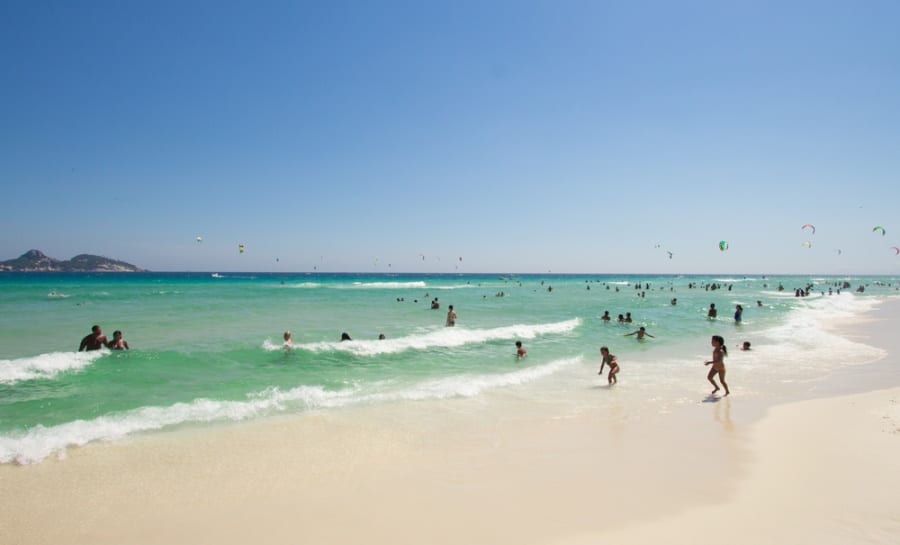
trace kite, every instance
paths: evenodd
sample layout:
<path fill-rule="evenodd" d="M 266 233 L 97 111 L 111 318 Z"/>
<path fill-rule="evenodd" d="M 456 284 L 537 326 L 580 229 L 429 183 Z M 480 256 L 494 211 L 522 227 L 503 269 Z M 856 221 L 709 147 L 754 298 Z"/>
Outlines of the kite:
<path fill-rule="evenodd" d="M 673 257 L 673 253 L 671 251 L 667 251 L 668 257 L 670 259 L 674 258 Z"/>
<path fill-rule="evenodd" d="M 804 224 L 801 228 L 801 229 L 805 229 L 807 228 L 811 229 L 813 235 L 815 234 L 816 230 L 815 226 L 814 226 L 811 224 Z"/>
<path fill-rule="evenodd" d="M 839 255 L 843 254 L 842 253 L 842 250 L 840 249 L 835 249 L 836 253 Z"/>
<path fill-rule="evenodd" d="M 240 244 L 238 245 L 239 253 L 243 254 L 245 250 L 245 246 L 244 244 Z"/>
<path fill-rule="evenodd" d="M 802 246 L 809 248 L 813 247 L 812 246 L 812 243 L 809 241 L 804 241 L 802 244 Z"/>
<path fill-rule="evenodd" d="M 719 247 L 720 251 L 724 252 L 725 251 L 729 248 L 729 245 L 727 241 L 723 240 L 719 242 Z"/>
<path fill-rule="evenodd" d="M 202 242 L 203 239 L 202 236 L 198 236 L 197 235 L 196 240 L 198 243 Z"/>
<path fill-rule="evenodd" d="M 882 236 L 885 236 L 886 234 L 886 230 L 881 226 L 876 226 L 872 229 L 872 233 L 873 232 L 881 231 Z"/>
<path fill-rule="evenodd" d="M 892 247 L 891 249 L 895 251 L 895 255 L 900 255 L 900 248 L 896 247 Z"/>

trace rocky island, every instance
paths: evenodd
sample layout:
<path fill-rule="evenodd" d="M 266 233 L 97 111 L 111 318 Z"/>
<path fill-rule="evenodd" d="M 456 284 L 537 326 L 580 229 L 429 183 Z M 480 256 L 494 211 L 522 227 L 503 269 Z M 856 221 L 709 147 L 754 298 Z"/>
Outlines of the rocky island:
<path fill-rule="evenodd" d="M 129 263 L 89 254 L 81 254 L 64 261 L 49 257 L 39 250 L 32 249 L 18 258 L 0 262 L 0 271 L 23 272 L 144 272 L 145 270 Z"/>

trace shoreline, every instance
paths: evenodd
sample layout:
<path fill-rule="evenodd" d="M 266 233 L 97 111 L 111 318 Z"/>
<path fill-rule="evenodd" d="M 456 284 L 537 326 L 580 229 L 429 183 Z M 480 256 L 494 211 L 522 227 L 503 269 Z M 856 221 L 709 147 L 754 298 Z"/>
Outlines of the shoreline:
<path fill-rule="evenodd" d="M 770 495 L 797 498 L 834 510 L 821 496 L 853 496 L 857 504 L 839 505 L 862 520 L 868 498 L 844 481 L 839 489 L 808 489 L 810 481 L 782 483 L 787 475 L 777 462 L 797 448 L 791 434 L 797 425 L 810 430 L 804 440 L 811 475 L 847 474 L 848 468 L 834 465 L 853 453 L 839 451 L 867 441 L 885 452 L 850 471 L 866 483 L 898 453 L 898 436 L 876 432 L 858 411 L 872 411 L 900 397 L 897 363 L 900 346 L 889 330 L 900 314 L 900 300 L 887 298 L 869 316 L 840 329 L 842 335 L 888 350 L 879 362 L 842 369 L 822 379 L 813 392 L 798 402 L 728 399 L 679 407 L 673 414 L 628 414 L 626 406 L 613 406 L 611 413 L 547 414 L 515 402 L 484 408 L 479 398 L 430 402 L 425 414 L 394 406 L 292 416 L 146 436 L 70 449 L 66 460 L 49 459 L 32 466 L 0 466 L 0 478 L 9 499 L 0 509 L 0 542 L 17 544 L 80 543 L 264 542 L 304 539 L 333 543 L 582 543 L 612 536 L 624 542 L 671 541 L 672 534 L 708 537 L 707 516 L 752 525 L 761 521 L 741 521 L 741 513 L 772 517 L 764 508 L 772 498 L 752 485 L 759 480 L 781 488 Z M 771 539 L 784 540 L 783 526 L 767 524 L 728 539 L 761 541 L 758 531 L 769 529 Z M 851 441 L 821 424 L 841 420 Z M 822 525 L 797 533 L 807 542 Z M 884 488 L 894 505 L 900 494 Z M 824 445 L 834 456 L 818 456 Z"/>

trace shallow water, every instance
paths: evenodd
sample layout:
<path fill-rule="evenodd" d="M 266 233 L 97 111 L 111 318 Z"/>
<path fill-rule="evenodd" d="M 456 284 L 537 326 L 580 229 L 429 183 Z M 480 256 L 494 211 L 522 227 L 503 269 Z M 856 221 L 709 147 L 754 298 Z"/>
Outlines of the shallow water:
<path fill-rule="evenodd" d="M 709 391 L 703 361 L 710 358 L 709 336 L 723 335 L 729 348 L 729 382 L 743 398 L 763 397 L 785 391 L 809 389 L 811 383 L 841 367 L 875 360 L 882 352 L 825 332 L 828 321 L 850 320 L 897 292 L 897 278 L 735 277 L 491 275 L 213 274 L 5 274 L 0 277 L 0 462 L 31 463 L 79 444 L 179 426 L 390 403 L 414 407 L 424 400 L 464 398 L 503 399 L 505 395 L 572 411 L 641 399 L 644 410 L 664 411 L 674 405 L 696 402 Z M 122 329 L 132 351 L 76 353 L 79 341 L 96 322 L 110 338 L 114 329 Z M 596 395 L 606 380 L 597 376 L 600 345 L 609 345 L 623 367 L 614 397 Z M 605 323 L 598 318 L 606 309 L 614 316 L 631 311 L 634 324 Z M 642 325 L 655 337 L 642 341 L 623 336 Z M 457 308 L 457 327 L 445 328 L 447 305 Z M 864 295 L 832 287 L 846 280 L 854 287 L 868 285 Z M 521 360 L 514 357 L 516 340 L 523 341 L 529 356 Z M 793 289 L 814 284 L 810 297 L 795 298 Z M 732 317 L 736 303 L 744 307 L 743 321 L 737 325 Z M 293 346 L 286 350 L 281 340 L 284 330 L 292 331 Z M 716 321 L 705 317 L 711 302 L 721 310 Z M 752 352 L 736 350 L 744 339 L 753 342 Z M 440 298 L 440 310 L 429 308 L 433 298 Z M 345 330 L 355 340 L 338 341 Z M 713 282 L 723 288 L 710 291 L 704 287 Z"/>

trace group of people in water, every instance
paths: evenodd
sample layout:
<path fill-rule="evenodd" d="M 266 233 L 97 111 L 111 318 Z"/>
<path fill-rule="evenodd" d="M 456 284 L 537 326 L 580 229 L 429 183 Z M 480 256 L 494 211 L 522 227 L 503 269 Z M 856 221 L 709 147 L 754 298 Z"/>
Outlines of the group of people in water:
<path fill-rule="evenodd" d="M 119 330 L 114 331 L 112 340 L 109 340 L 102 332 L 100 325 L 93 325 L 90 334 L 86 335 L 82 340 L 79 347 L 79 352 L 84 351 L 90 351 L 99 350 L 105 347 L 111 350 L 127 350 L 130 348 L 128 343 L 123 337 L 123 333 Z"/>

